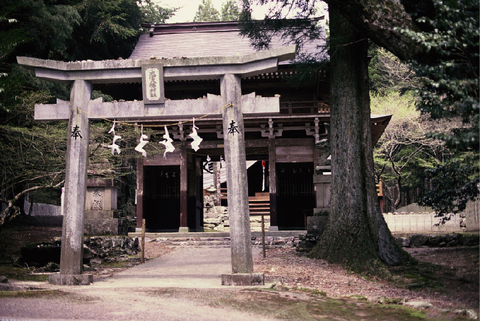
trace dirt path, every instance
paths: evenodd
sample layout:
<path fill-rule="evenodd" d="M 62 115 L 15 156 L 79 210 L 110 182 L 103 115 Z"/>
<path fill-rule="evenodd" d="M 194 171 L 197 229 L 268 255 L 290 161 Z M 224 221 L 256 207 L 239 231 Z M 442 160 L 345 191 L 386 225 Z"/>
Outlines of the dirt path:
<path fill-rule="evenodd" d="M 423 320 L 458 320 L 467 320 L 466 309 L 472 307 L 460 297 L 450 301 L 447 292 L 424 290 L 411 290 L 398 288 L 387 282 L 369 279 L 349 273 L 337 266 L 295 255 L 292 249 L 268 250 L 266 259 L 262 257 L 258 249 L 254 249 L 256 272 L 264 272 L 267 282 L 266 287 L 245 288 L 220 286 L 220 274 L 230 272 L 230 248 L 203 248 L 181 247 L 170 251 L 157 259 L 117 273 L 110 277 L 97 277 L 93 285 L 69 287 L 55 286 L 45 283 L 30 283 L 42 289 L 35 291 L 3 293 L 0 297 L 0 319 L 19 320 L 33 319 L 38 320 L 262 320 L 290 319 L 295 320 Z M 401 301 L 422 301 L 434 305 L 426 310 L 412 310 L 400 305 L 378 304 L 380 298 Z M 478 273 L 477 286 L 469 290 L 478 297 Z M 162 251 L 162 245 L 153 243 L 149 245 Z M 464 315 L 453 312 L 459 308 L 463 308 Z M 472 262 L 478 262 L 478 253 Z"/>
<path fill-rule="evenodd" d="M 147 258 L 153 258 L 142 265 L 127 269 L 103 267 L 94 272 L 94 284 L 89 286 L 69 287 L 53 286 L 47 283 L 20 282 L 21 286 L 32 286 L 40 289 L 25 291 L 0 291 L 0 320 L 221 320 L 421 320 L 466 320 L 470 309 L 479 314 L 479 247 L 449 248 L 413 248 L 408 250 L 416 259 L 436 265 L 423 265 L 423 270 L 413 271 L 417 279 L 402 279 L 394 283 L 353 274 L 335 265 L 298 256 L 293 248 L 268 249 L 266 259 L 259 253 L 259 249 L 254 250 L 255 272 L 264 273 L 267 283 L 266 287 L 244 288 L 220 286 L 220 274 L 230 272 L 230 248 L 210 248 L 169 247 L 160 242 L 148 242 L 145 249 Z M 55 236 L 61 235 L 61 228 L 47 228 L 20 226 L 13 229 L 5 229 L 0 236 L 0 258 L 8 258 L 18 255 L 20 246 L 26 243 L 48 241 Z M 419 301 L 433 305 L 428 310 L 406 309 L 402 303 Z"/>
<path fill-rule="evenodd" d="M 215 306 L 216 300 L 240 291 L 240 288 L 222 288 L 219 275 L 231 272 L 230 259 L 230 248 L 180 248 L 159 258 L 120 272 L 110 277 L 98 279 L 90 286 L 56 286 L 44 283 L 29 283 L 43 290 L 14 298 L 0 298 L 0 317 L 17 319 L 31 318 L 48 320 L 57 319 L 112 320 L 248 320 L 255 318 L 253 314 L 226 307 Z"/>

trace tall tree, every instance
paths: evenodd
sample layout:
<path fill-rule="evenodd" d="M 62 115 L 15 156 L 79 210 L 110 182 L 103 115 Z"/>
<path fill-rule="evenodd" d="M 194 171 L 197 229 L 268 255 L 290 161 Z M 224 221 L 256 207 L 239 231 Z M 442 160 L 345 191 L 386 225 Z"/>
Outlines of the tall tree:
<path fill-rule="evenodd" d="M 193 20 L 195 22 L 205 22 L 220 21 L 220 15 L 217 9 L 215 9 L 211 1 L 212 0 L 202 0 L 202 3 L 200 4 Z"/>
<path fill-rule="evenodd" d="M 479 161 L 480 106 L 479 97 L 479 53 L 480 49 L 479 34 L 479 2 L 474 0 L 461 0 L 445 1 L 433 0 L 418 2 L 403 0 L 398 3 L 387 1 L 375 9 L 368 0 L 352 1 L 328 0 L 329 5 L 338 7 L 341 13 L 378 44 L 393 52 L 402 60 L 410 62 L 417 74 L 422 77 L 423 83 L 418 93 L 421 98 L 417 106 L 422 112 L 427 113 L 434 119 L 442 119 L 450 122 L 451 131 L 444 132 L 436 130 L 429 136 L 443 140 L 464 166 L 475 169 L 470 180 L 464 182 L 465 190 L 477 189 L 463 194 L 466 198 L 478 192 L 478 186 L 475 182 L 475 177 L 478 177 L 478 166 L 470 166 Z M 393 19 L 391 12 L 407 12 L 411 19 L 404 22 Z M 439 191 L 449 184 L 448 175 L 443 175 L 446 181 L 440 184 L 441 179 L 434 180 L 436 184 L 435 188 Z M 430 171 L 430 174 L 443 172 L 444 164 Z M 403 36 L 402 40 L 403 44 L 393 41 L 399 36 Z M 379 11 L 383 13 L 378 22 L 374 21 Z M 404 46 L 409 44 L 410 50 Z M 463 151 L 467 154 L 457 154 Z"/>
<path fill-rule="evenodd" d="M 465 124 L 448 135 L 439 134 L 438 138 L 445 139 L 448 144 L 459 148 L 479 150 L 479 115 L 480 111 L 479 94 L 479 2 L 474 0 L 454 0 L 450 1 L 430 0 L 420 2 L 408 0 L 395 1 L 391 0 L 379 3 L 368 0 L 325 0 L 330 8 L 335 7 L 367 37 L 388 50 L 404 61 L 410 61 L 419 75 L 425 78 L 424 86 L 419 92 L 422 98 L 419 108 L 423 111 L 428 111 L 434 118 L 460 116 Z"/>
<path fill-rule="evenodd" d="M 431 61 L 438 58 L 438 53 L 431 50 L 426 44 L 415 39 L 407 31 L 420 31 L 424 26 L 411 15 L 435 15 L 433 3 L 428 1 L 418 3 L 408 0 L 375 2 L 371 0 L 326 0 L 329 6 L 331 38 L 330 43 L 331 74 L 331 132 L 332 166 L 331 209 L 330 219 L 319 243 L 311 253 L 315 256 L 325 258 L 331 261 L 344 264 L 357 271 L 365 271 L 376 273 L 383 271 L 381 262 L 391 265 L 396 265 L 408 260 L 408 256 L 398 246 L 391 235 L 379 209 L 375 191 L 371 140 L 369 121 L 370 113 L 367 65 L 367 39 L 371 40 L 390 51 L 403 60 Z M 311 14 L 316 1 L 297 1 L 292 4 L 287 1 L 277 0 L 283 8 L 295 6 L 307 8 L 299 11 Z M 250 12 L 249 1 L 245 0 L 242 16 L 247 22 Z M 246 27 L 255 30 L 255 24 L 247 23 Z M 277 13 L 274 18 L 282 18 Z"/>
<path fill-rule="evenodd" d="M 33 77 L 31 73 L 15 63 L 15 56 L 32 56 L 37 58 L 62 60 L 101 59 L 128 57 L 136 42 L 141 28 L 141 10 L 145 10 L 145 6 L 139 7 L 135 0 L 110 0 L 106 1 L 92 0 L 63 0 L 53 1 L 5 0 L 0 15 L 0 152 L 3 156 L 0 160 L 0 202 L 8 206 L 0 215 L 0 226 L 21 212 L 20 202 L 25 193 L 59 186 L 64 178 L 66 141 L 67 135 L 66 122 L 37 122 L 33 120 L 33 106 L 37 103 L 52 103 L 57 98 L 69 100 L 69 86 L 45 82 Z M 93 163 L 108 159 L 110 150 L 105 147 L 111 143 L 108 132 L 111 123 L 92 122 L 91 149 L 90 163 Z M 135 153 L 125 153 L 115 159 L 122 164 L 111 161 L 108 175 L 117 175 L 119 171 L 130 172 L 128 162 L 136 157 Z M 135 138 L 122 133 L 122 147 L 135 145 Z M 164 14 L 165 20 L 172 12 L 168 10 L 164 11 L 150 13 L 146 15 Z M 94 91 L 94 98 L 105 95 Z"/>
<path fill-rule="evenodd" d="M 330 130 L 332 161 L 331 209 L 329 221 L 319 243 L 312 252 L 312 256 L 319 257 L 335 263 L 347 263 L 349 267 L 355 271 L 382 274 L 386 272 L 381 261 L 391 265 L 400 264 L 406 257 L 393 239 L 379 209 L 373 177 L 373 148 L 371 140 L 369 88 L 367 51 L 369 42 L 353 25 L 340 15 L 338 10 L 330 8 L 330 52 L 331 70 L 330 97 L 331 115 Z"/>
<path fill-rule="evenodd" d="M 329 46 L 331 91 L 330 96 L 331 115 L 330 132 L 332 159 L 331 211 L 328 224 L 319 243 L 312 252 L 312 256 L 324 258 L 332 262 L 341 263 L 358 272 L 368 272 L 385 275 L 387 273 L 382 261 L 390 265 L 398 265 L 408 258 L 394 240 L 384 220 L 379 208 L 375 188 L 373 164 L 373 150 L 371 138 L 369 96 L 368 61 L 367 56 L 368 42 L 364 35 L 348 21 L 342 17 L 338 10 L 332 9 L 330 13 L 330 42 Z M 306 23 L 308 16 L 316 11 L 311 10 L 298 10 L 297 19 L 285 20 L 290 36 L 298 43 L 319 34 L 318 29 L 313 28 L 293 28 L 296 34 L 292 34 L 292 23 Z M 277 26 L 276 30 L 271 29 L 263 32 L 266 36 L 273 31 L 281 32 L 284 26 L 278 19 L 266 20 L 262 23 Z M 247 21 L 245 27 L 253 26 L 253 32 L 262 24 L 257 22 L 251 23 Z M 248 16 L 248 4 L 245 5 L 243 17 Z M 269 38 L 259 37 L 261 43 Z M 282 8 L 291 6 L 286 2 L 281 2 L 285 4 Z M 305 6 L 312 5 L 308 2 L 301 2 Z M 307 13 L 306 18 L 298 15 Z"/>

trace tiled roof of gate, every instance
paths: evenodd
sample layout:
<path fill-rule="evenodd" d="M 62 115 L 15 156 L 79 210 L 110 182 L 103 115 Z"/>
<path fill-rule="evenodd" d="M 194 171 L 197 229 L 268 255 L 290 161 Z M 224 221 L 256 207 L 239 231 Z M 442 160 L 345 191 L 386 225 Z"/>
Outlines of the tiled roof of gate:
<path fill-rule="evenodd" d="M 150 33 L 141 35 L 137 44 L 129 59 L 148 59 L 154 56 L 159 59 L 162 58 L 177 58 L 188 57 L 186 58 L 225 56 L 245 55 L 254 53 L 258 51 L 250 44 L 249 38 L 240 35 L 237 22 L 203 22 L 197 23 L 161 24 L 151 26 Z M 317 40 L 306 43 L 303 51 L 311 52 L 318 51 L 317 45 L 324 45 L 324 40 Z M 283 46 L 292 45 L 275 36 L 270 45 L 270 49 L 274 49 Z"/>

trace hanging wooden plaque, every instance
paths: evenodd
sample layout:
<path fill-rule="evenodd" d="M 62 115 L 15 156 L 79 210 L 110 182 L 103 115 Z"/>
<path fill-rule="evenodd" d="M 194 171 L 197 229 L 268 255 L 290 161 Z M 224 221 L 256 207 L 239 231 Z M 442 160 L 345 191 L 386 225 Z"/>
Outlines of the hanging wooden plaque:
<path fill-rule="evenodd" d="M 163 71 L 163 64 L 155 62 L 156 63 L 147 63 L 142 66 L 142 77 L 143 99 L 145 105 L 163 104 L 165 100 L 164 90 Z"/>

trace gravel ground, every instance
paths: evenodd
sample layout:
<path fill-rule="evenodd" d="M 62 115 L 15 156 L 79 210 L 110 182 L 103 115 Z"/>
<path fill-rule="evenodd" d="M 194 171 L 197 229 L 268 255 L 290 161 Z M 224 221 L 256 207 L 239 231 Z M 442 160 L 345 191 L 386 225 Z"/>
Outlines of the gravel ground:
<path fill-rule="evenodd" d="M 88 320 L 265 320 L 286 319 L 274 312 L 269 316 L 244 308 L 255 305 L 255 300 L 265 300 L 270 291 L 264 291 L 260 294 L 246 291 L 242 288 L 222 287 L 215 281 L 220 273 L 229 273 L 228 249 L 173 248 L 158 242 L 147 242 L 145 250 L 147 263 L 129 269 L 121 268 L 100 268 L 94 271 L 94 285 L 77 287 L 60 287 L 47 284 L 32 283 L 31 285 L 42 289 L 12 297 L 0 296 L 0 320 L 7 318 L 17 320 L 70 320 L 75 319 Z M 330 298 L 343 298 L 362 297 L 371 302 L 385 302 L 387 298 L 402 301 L 423 301 L 432 304 L 436 311 L 462 309 L 473 309 L 478 315 L 479 297 L 479 246 L 473 247 L 439 248 L 425 248 L 407 249 L 413 256 L 422 261 L 437 264 L 433 277 L 434 281 L 442 283 L 441 287 L 426 287 L 419 286 L 409 289 L 417 281 L 405 280 L 396 283 L 365 277 L 350 273 L 339 266 L 297 255 L 293 248 L 268 249 L 265 259 L 258 248 L 254 251 L 254 271 L 264 273 L 268 288 L 274 287 L 278 296 L 299 302 L 312 302 L 312 297 L 301 293 L 323 291 Z M 179 263 L 204 250 L 203 260 L 195 259 L 197 263 L 186 267 Z M 367 320 L 363 310 L 358 312 L 359 318 L 342 318 L 348 320 Z M 202 278 L 209 282 L 192 285 L 192 280 L 199 283 Z M 167 275 L 173 276 L 174 283 L 169 283 Z M 140 278 L 135 271 L 144 270 Z M 161 266 L 163 262 L 171 262 L 171 265 Z M 240 298 L 244 305 L 238 308 Z M 217 265 L 210 265 L 209 261 L 215 261 Z M 334 313 L 329 316 L 337 320 Z"/>
<path fill-rule="evenodd" d="M 418 259 L 444 265 L 446 269 L 438 272 L 437 279 L 445 284 L 445 288 L 437 291 L 430 289 L 419 289 L 411 290 L 404 288 L 400 288 L 392 282 L 364 277 L 360 275 L 350 273 L 338 265 L 328 263 L 322 260 L 311 259 L 301 256 L 297 256 L 294 249 L 282 249 L 268 250 L 266 258 L 258 256 L 255 261 L 255 268 L 257 272 L 263 272 L 268 280 L 287 287 L 309 288 L 324 291 L 329 297 L 362 296 L 373 302 L 382 301 L 382 298 L 398 298 L 404 301 L 415 301 L 419 300 L 426 301 L 439 308 L 448 308 L 453 309 L 466 308 L 479 310 L 479 280 L 478 247 L 474 248 L 456 248 L 434 249 L 430 248 L 408 249 L 411 254 Z M 405 279 L 405 285 L 408 287 L 409 281 Z"/>
<path fill-rule="evenodd" d="M 382 298 L 398 298 L 404 301 L 424 300 L 439 308 L 460 309 L 474 309 L 479 313 L 479 247 L 468 247 L 432 248 L 425 247 L 419 248 L 405 248 L 412 256 L 420 261 L 435 264 L 441 268 L 435 271 L 433 278 L 442 283 L 442 289 L 433 290 L 429 288 L 424 289 L 420 286 L 410 290 L 411 280 L 403 280 L 406 285 L 402 288 L 397 284 L 383 280 L 373 279 L 350 273 L 340 266 L 328 263 L 322 260 L 311 259 L 304 256 L 298 256 L 294 248 L 267 249 L 265 259 L 261 253 L 254 256 L 254 266 L 255 272 L 264 273 L 266 282 L 289 288 L 298 287 L 323 291 L 330 297 L 363 296 L 372 302 L 382 301 Z M 157 242 L 147 242 L 145 252 L 147 258 L 152 258 L 167 254 L 176 249 Z"/>

